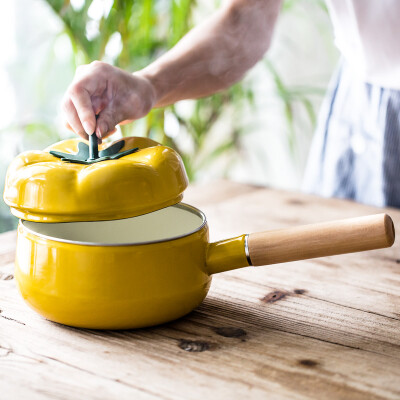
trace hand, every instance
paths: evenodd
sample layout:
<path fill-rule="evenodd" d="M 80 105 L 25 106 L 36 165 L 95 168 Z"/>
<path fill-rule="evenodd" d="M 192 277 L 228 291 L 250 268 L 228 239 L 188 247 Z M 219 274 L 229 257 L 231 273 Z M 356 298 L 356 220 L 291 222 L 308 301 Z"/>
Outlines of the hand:
<path fill-rule="evenodd" d="M 77 68 L 75 76 L 64 97 L 63 104 L 67 127 L 85 139 L 94 132 L 100 140 L 112 134 L 115 130 L 116 124 L 127 123 L 144 116 L 151 110 L 156 101 L 155 91 L 149 79 L 139 73 L 131 74 L 103 62 L 95 61 L 90 64 L 81 66 Z"/>

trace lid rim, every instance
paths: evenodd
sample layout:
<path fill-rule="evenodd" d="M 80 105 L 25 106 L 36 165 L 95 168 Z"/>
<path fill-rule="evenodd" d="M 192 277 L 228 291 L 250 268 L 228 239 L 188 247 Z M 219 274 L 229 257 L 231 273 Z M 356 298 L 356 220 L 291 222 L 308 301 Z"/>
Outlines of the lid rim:
<path fill-rule="evenodd" d="M 178 203 L 168 207 L 181 208 L 196 215 L 201 217 L 202 221 L 201 225 L 194 230 L 188 233 L 168 238 L 151 241 L 140 242 L 124 243 L 102 243 L 90 242 L 76 241 L 65 239 L 63 239 L 35 232 L 35 231 L 27 227 L 23 222 L 30 222 L 39 223 L 32 221 L 20 220 L 19 224 L 29 233 L 40 238 L 60 243 L 64 243 L 84 246 L 97 247 L 123 247 L 136 246 L 147 245 L 166 242 L 177 240 L 186 237 L 190 236 L 198 232 L 204 228 L 207 224 L 207 220 L 205 215 L 202 211 L 195 207 L 185 203 Z M 80 222 L 102 222 L 100 221 L 74 221 L 69 223 Z M 134 217 L 129 217 L 127 218 L 120 218 L 123 219 L 136 218 Z"/>
<path fill-rule="evenodd" d="M 149 208 L 147 207 L 145 212 L 138 211 L 122 213 L 106 213 L 99 216 L 98 214 L 69 214 L 65 215 L 63 214 L 35 213 L 30 211 L 24 212 L 19 208 L 10 206 L 11 213 L 16 217 L 22 220 L 31 222 L 48 224 L 55 223 L 85 222 L 109 221 L 125 219 L 145 215 L 158 210 L 181 203 L 184 194 L 180 194 L 175 198 L 160 204 L 156 204 L 154 207 Z M 48 220 L 44 220 L 45 217 Z"/>

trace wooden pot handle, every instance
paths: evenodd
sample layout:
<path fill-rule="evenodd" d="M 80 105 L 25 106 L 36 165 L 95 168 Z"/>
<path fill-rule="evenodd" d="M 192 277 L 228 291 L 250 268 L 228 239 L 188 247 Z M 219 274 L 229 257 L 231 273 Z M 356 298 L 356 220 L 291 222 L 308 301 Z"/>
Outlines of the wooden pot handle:
<path fill-rule="evenodd" d="M 248 247 L 249 255 L 252 265 L 258 266 L 334 255 L 390 247 L 395 241 L 395 232 L 393 222 L 390 216 L 386 214 L 379 214 L 368 216 L 334 221 L 278 230 L 250 234 L 248 238 Z"/>

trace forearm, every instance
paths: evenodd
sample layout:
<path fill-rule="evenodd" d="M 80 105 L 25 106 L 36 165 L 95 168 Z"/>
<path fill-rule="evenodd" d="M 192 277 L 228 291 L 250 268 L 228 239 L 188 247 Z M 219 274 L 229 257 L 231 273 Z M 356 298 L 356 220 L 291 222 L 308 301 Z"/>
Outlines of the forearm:
<path fill-rule="evenodd" d="M 246 72 L 260 59 L 269 47 L 275 23 L 281 4 L 281 0 L 231 0 L 209 19 L 192 30 L 171 50 L 137 74 L 150 80 L 154 88 L 156 99 L 155 107 L 165 106 L 179 100 L 206 96 L 226 88 L 241 79 Z"/>

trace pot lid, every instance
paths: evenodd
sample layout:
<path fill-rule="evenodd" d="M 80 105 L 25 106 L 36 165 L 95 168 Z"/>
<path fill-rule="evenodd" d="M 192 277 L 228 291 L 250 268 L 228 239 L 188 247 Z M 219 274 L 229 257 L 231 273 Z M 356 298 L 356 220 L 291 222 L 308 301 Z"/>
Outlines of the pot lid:
<path fill-rule="evenodd" d="M 114 142 L 110 145 L 94 145 L 92 139 L 89 147 L 86 141 L 78 139 L 71 139 L 59 142 L 41 151 L 30 151 L 20 154 L 10 165 L 7 172 L 4 195 L 4 199 L 14 215 L 21 219 L 38 222 L 61 222 L 107 220 L 127 218 L 151 212 L 177 203 L 181 201 L 188 182 L 183 162 L 177 152 L 150 139 L 142 137 L 127 137 Z"/>

